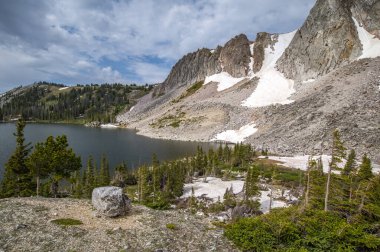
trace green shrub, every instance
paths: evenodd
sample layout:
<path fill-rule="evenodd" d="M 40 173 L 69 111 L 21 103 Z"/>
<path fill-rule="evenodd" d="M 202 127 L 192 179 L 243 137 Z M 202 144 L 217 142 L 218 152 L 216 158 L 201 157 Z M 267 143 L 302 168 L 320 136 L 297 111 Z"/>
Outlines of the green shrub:
<path fill-rule="evenodd" d="M 166 226 L 166 228 L 173 230 L 177 229 L 177 226 L 173 223 L 167 223 Z"/>
<path fill-rule="evenodd" d="M 170 205 L 169 202 L 168 202 L 164 200 L 158 200 L 160 201 L 146 203 L 145 205 L 150 208 L 157 210 L 166 210 L 170 209 Z"/>
<path fill-rule="evenodd" d="M 67 218 L 64 218 L 60 219 L 56 219 L 51 221 L 52 223 L 63 226 L 81 225 L 83 224 L 82 221 L 74 219 Z"/>
<path fill-rule="evenodd" d="M 235 243 L 240 248 L 245 251 L 345 251 L 378 251 L 380 248 L 380 239 L 374 235 L 367 232 L 369 225 L 365 223 L 347 223 L 347 220 L 332 212 L 328 212 L 313 210 L 302 212 L 295 207 L 285 209 L 278 209 L 268 214 L 252 218 L 244 218 L 226 227 L 225 235 Z"/>
<path fill-rule="evenodd" d="M 190 87 L 185 91 L 185 92 L 181 94 L 181 96 L 176 99 L 175 99 L 171 102 L 176 103 L 177 103 L 182 100 L 192 95 L 197 91 L 203 86 L 204 81 L 200 81 L 195 83 Z"/>

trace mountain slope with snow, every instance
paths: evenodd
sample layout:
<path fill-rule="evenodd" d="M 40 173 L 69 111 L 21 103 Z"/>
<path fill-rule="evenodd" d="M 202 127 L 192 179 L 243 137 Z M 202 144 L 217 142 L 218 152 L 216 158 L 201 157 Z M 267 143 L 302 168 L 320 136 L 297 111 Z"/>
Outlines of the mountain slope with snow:
<path fill-rule="evenodd" d="M 367 151 L 371 157 L 380 160 L 380 116 L 376 116 L 380 110 L 379 96 L 380 78 L 380 44 L 379 35 L 380 19 L 376 11 L 366 12 L 377 6 L 376 1 L 342 0 L 334 0 L 334 4 L 324 0 L 318 0 L 306 21 L 298 30 L 285 34 L 271 34 L 263 32 L 256 35 L 256 41 L 250 41 L 244 34 L 234 37 L 224 45 L 213 49 L 202 49 L 184 56 L 173 68 L 167 79 L 150 94 L 146 96 L 130 111 L 118 117 L 119 121 L 125 123 L 127 127 L 138 129 L 140 134 L 152 137 L 185 140 L 207 141 L 248 142 L 259 148 L 264 147 L 276 152 L 286 154 L 304 154 L 304 152 L 325 152 L 331 147 L 330 136 L 333 129 L 337 128 L 341 130 L 349 148 L 356 148 L 360 155 Z M 204 82 L 203 86 L 193 89 L 200 80 Z M 189 96 L 188 90 L 193 90 Z"/>

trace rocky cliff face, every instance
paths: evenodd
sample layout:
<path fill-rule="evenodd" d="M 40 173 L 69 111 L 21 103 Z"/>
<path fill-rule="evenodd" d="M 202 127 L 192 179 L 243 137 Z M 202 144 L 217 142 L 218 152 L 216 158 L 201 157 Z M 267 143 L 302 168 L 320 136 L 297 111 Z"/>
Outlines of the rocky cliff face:
<path fill-rule="evenodd" d="M 249 68 L 249 64 L 251 55 L 249 45 L 249 41 L 246 35 L 241 34 L 235 37 L 226 43 L 224 47 L 219 46 L 214 50 L 204 48 L 192 53 L 186 55 L 175 64 L 165 81 L 155 91 L 155 95 L 166 93 L 173 89 L 186 85 L 192 84 L 196 82 L 204 80 L 206 76 L 209 76 L 223 71 L 227 72 L 234 77 L 243 77 L 247 75 Z"/>
<path fill-rule="evenodd" d="M 290 45 L 277 63 L 278 69 L 282 72 L 289 78 L 297 80 L 303 80 L 314 79 L 324 75 L 341 66 L 346 65 L 354 60 L 360 55 L 363 48 L 358 36 L 357 30 L 353 18 L 361 22 L 368 31 L 375 35 L 380 36 L 380 1 L 374 0 L 318 0 L 304 24 L 298 31 Z"/>
<path fill-rule="evenodd" d="M 221 67 L 219 61 L 218 61 L 221 50 L 219 46 L 213 53 L 208 49 L 204 48 L 192 53 L 186 55 L 175 64 L 170 73 L 162 85 L 159 87 L 158 92 L 160 94 L 165 93 L 175 88 L 202 80 L 204 80 L 205 76 L 214 74 L 221 71 Z"/>
<path fill-rule="evenodd" d="M 357 0 L 353 2 L 351 9 L 355 18 L 363 24 L 366 29 L 366 30 L 375 35 L 380 39 L 380 1 L 376 0 Z"/>
<path fill-rule="evenodd" d="M 335 69 L 340 66 L 348 63 L 359 56 L 361 51 L 361 46 L 349 6 L 350 1 L 344 0 L 318 0 L 306 21 L 296 34 L 290 45 L 277 63 L 278 69 L 291 79 L 303 80 L 314 79 L 327 73 Z"/>
<path fill-rule="evenodd" d="M 232 76 L 238 78 L 247 76 L 249 70 L 250 56 L 251 58 L 250 48 L 250 44 L 248 39 L 246 35 L 241 34 L 237 36 L 225 44 L 225 45 L 222 49 L 220 54 L 219 61 L 221 65 L 222 70 L 228 73 Z"/>

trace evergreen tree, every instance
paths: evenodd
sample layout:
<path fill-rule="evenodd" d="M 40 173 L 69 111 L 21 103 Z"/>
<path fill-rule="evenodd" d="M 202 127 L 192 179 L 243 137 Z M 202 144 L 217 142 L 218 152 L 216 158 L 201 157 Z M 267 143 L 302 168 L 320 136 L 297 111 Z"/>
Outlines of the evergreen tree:
<path fill-rule="evenodd" d="M 359 168 L 358 175 L 360 181 L 366 180 L 370 180 L 374 176 L 372 172 L 372 166 L 371 161 L 367 156 L 365 153 L 362 158 L 362 162 Z"/>
<path fill-rule="evenodd" d="M 49 157 L 50 172 L 51 186 L 51 190 L 52 194 L 56 197 L 58 192 L 58 186 L 61 179 L 69 179 L 73 172 L 78 171 L 82 167 L 81 162 L 81 158 L 75 154 L 68 144 L 67 137 L 64 135 L 54 138 L 49 136 L 45 144 L 45 148 L 48 152 L 47 157 Z"/>
<path fill-rule="evenodd" d="M 258 196 L 260 192 L 259 189 L 258 185 L 260 172 L 258 166 L 255 166 L 255 165 L 248 169 L 246 176 L 244 187 L 245 196 L 245 200 L 249 200 L 251 197 Z"/>
<path fill-rule="evenodd" d="M 332 159 L 329 165 L 328 175 L 327 180 L 325 193 L 325 197 L 324 210 L 328 212 L 328 205 L 330 194 L 330 186 L 332 177 L 331 175 L 333 170 L 340 170 L 340 169 L 338 165 L 342 162 L 345 157 L 345 152 L 346 148 L 345 148 L 341 139 L 339 130 L 336 129 L 333 133 L 332 154 Z"/>
<path fill-rule="evenodd" d="M 231 184 L 231 187 L 226 189 L 224 196 L 223 195 L 224 202 L 223 202 L 224 204 L 227 208 L 231 208 L 235 207 L 237 203 L 236 200 L 236 196 L 233 192 L 233 187 Z"/>
<path fill-rule="evenodd" d="M 352 149 L 349 154 L 347 160 L 347 161 L 344 167 L 342 175 L 347 175 L 347 176 L 349 175 L 356 170 L 357 163 L 356 160 L 356 154 L 355 150 Z"/>
<path fill-rule="evenodd" d="M 151 192 L 149 184 L 149 169 L 145 166 L 143 166 L 138 169 L 138 198 L 139 202 L 146 202 Z"/>
<path fill-rule="evenodd" d="M 306 186 L 304 198 L 305 198 L 304 202 L 304 206 L 306 209 L 309 205 L 310 188 L 311 178 L 311 171 L 314 169 L 316 169 L 317 163 L 313 158 L 311 155 L 308 160 L 308 164 L 306 174 Z"/>
<path fill-rule="evenodd" d="M 86 173 L 85 188 L 85 197 L 90 198 L 91 196 L 92 191 L 94 188 L 95 177 L 94 174 L 94 164 L 93 157 L 90 155 L 87 161 Z"/>
<path fill-rule="evenodd" d="M 24 129 L 26 125 L 24 120 L 20 119 L 17 123 L 16 128 L 16 133 L 13 134 L 16 138 L 16 148 L 14 152 L 11 156 L 8 161 L 5 165 L 5 171 L 4 178 L 2 182 L 2 195 L 6 197 L 13 196 L 29 196 L 33 194 L 33 187 L 34 187 L 30 170 L 27 164 L 27 158 L 30 151 L 30 143 L 25 144 Z"/>
<path fill-rule="evenodd" d="M 160 191 L 161 187 L 161 179 L 159 166 L 160 164 L 156 154 L 154 153 L 152 157 L 152 181 L 153 193 L 153 197 L 154 201 L 155 201 Z"/>
<path fill-rule="evenodd" d="M 47 150 L 47 148 L 53 147 L 50 145 L 46 145 L 43 143 L 37 143 L 34 148 L 34 150 L 29 157 L 27 162 L 32 174 L 36 179 L 36 192 L 37 196 L 39 196 L 40 188 L 40 181 L 44 179 L 49 178 L 48 177 L 52 171 L 52 168 L 50 164 L 50 157 L 47 155 L 50 155 L 52 150 Z"/>
<path fill-rule="evenodd" d="M 101 163 L 100 168 L 98 180 L 98 186 L 108 186 L 110 183 L 110 178 L 109 163 L 107 158 L 106 155 L 103 154 L 101 159 Z"/>
<path fill-rule="evenodd" d="M 370 185 L 367 190 L 364 198 L 363 199 L 363 204 L 362 209 L 358 209 L 360 210 L 364 210 L 371 219 L 371 221 L 379 221 L 380 219 L 380 174 L 378 174 L 372 178 L 370 182 Z"/>

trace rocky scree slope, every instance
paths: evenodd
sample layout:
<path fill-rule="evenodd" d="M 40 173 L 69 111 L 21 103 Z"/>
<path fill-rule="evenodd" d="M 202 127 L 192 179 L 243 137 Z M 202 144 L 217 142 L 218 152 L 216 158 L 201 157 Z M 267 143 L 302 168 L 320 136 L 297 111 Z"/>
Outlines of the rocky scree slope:
<path fill-rule="evenodd" d="M 257 34 L 255 41 L 249 41 L 245 35 L 240 35 L 227 42 L 223 47 L 219 46 L 214 50 L 202 49 L 184 56 L 173 68 L 166 80 L 150 94 L 142 98 L 132 111 L 119 116 L 118 120 L 129 127 L 138 129 L 140 134 L 161 138 L 204 141 L 219 140 L 234 142 L 245 141 L 259 147 L 264 146 L 283 154 L 318 153 L 329 149 L 331 131 L 335 128 L 342 129 L 348 148 L 356 148 L 360 154 L 367 152 L 378 162 L 380 161 L 380 142 L 378 138 L 380 134 L 379 111 L 379 74 L 380 38 L 380 0 L 318 0 L 300 29 L 289 34 L 270 34 L 265 32 Z M 206 83 L 189 96 L 184 96 L 194 83 L 206 80 Z"/>

